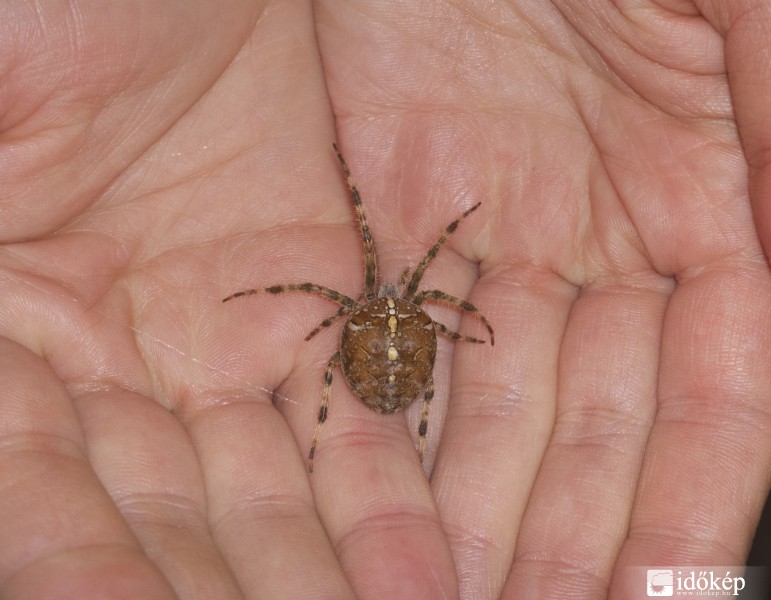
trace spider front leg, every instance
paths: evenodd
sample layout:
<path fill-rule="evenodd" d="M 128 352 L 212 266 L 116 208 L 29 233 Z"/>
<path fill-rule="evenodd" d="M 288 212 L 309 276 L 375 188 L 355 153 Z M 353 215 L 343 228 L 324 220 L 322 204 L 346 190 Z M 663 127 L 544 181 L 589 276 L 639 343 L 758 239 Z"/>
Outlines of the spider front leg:
<path fill-rule="evenodd" d="M 398 285 L 399 288 L 402 289 L 404 288 L 407 282 L 407 279 L 410 273 L 410 267 L 408 266 L 406 267 L 405 267 L 400 277 Z"/>
<path fill-rule="evenodd" d="M 432 299 L 447 303 L 460 308 L 472 314 L 481 321 L 487 330 L 490 336 L 490 343 L 494 346 L 494 334 L 493 329 L 487 320 L 474 305 L 467 301 L 450 295 L 438 290 L 427 290 L 419 293 L 413 298 L 412 302 L 417 305 L 421 305 L 426 299 Z M 447 333 L 449 330 L 439 328 L 443 333 Z M 449 332 L 451 338 L 454 332 Z"/>
<path fill-rule="evenodd" d="M 222 300 L 223 303 L 239 297 L 262 293 L 275 294 L 290 292 L 302 292 L 315 294 L 326 298 L 344 306 L 350 310 L 354 308 L 358 305 L 356 301 L 345 295 L 337 291 L 327 287 L 312 283 L 303 283 L 299 284 L 293 284 L 277 285 L 265 288 L 243 290 L 230 295 Z"/>
<path fill-rule="evenodd" d="M 223 299 L 223 303 L 238 297 L 255 294 L 264 293 L 276 294 L 295 291 L 311 293 L 321 296 L 334 301 L 342 305 L 338 311 L 332 316 L 325 319 L 307 335 L 304 339 L 308 341 L 323 329 L 328 327 L 340 317 L 349 312 L 359 304 L 357 302 L 335 290 L 326 287 L 311 283 L 280 285 L 265 288 L 244 290 L 233 294 Z"/>
<path fill-rule="evenodd" d="M 427 268 L 436 256 L 442 247 L 457 228 L 461 221 L 477 209 L 482 204 L 479 202 L 468 209 L 459 217 L 448 225 L 435 244 L 429 250 L 413 271 L 412 276 L 402 298 L 408 300 L 412 300 Z M 406 278 L 407 270 L 403 276 Z"/>
<path fill-rule="evenodd" d="M 322 393 L 322 402 L 319 410 L 317 422 L 309 453 L 309 472 L 313 473 L 313 464 L 315 452 L 321 428 L 327 417 L 330 394 L 334 368 L 340 363 L 341 356 L 338 350 L 330 359 L 324 373 L 324 385 Z"/>
<path fill-rule="evenodd" d="M 304 341 L 308 341 L 322 330 L 329 326 L 342 316 L 352 311 L 348 306 L 343 305 L 334 315 L 325 319 L 307 335 L 304 339 Z"/>
<path fill-rule="evenodd" d="M 360 194 L 355 184 L 349 168 L 343 156 L 336 143 L 333 143 L 333 147 L 339 161 L 352 197 L 354 207 L 359 223 L 364 252 L 365 264 L 365 286 L 364 295 L 368 301 L 376 297 L 375 289 L 377 278 L 377 263 L 373 239 L 365 216 Z"/>

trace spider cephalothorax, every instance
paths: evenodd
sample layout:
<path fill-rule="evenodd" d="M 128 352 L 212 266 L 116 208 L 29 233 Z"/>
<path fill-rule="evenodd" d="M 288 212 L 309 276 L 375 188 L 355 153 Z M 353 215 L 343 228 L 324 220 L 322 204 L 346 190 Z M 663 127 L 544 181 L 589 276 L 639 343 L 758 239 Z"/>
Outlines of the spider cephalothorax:
<path fill-rule="evenodd" d="M 305 337 L 306 341 L 344 315 L 349 315 L 343 327 L 339 349 L 330 359 L 325 370 L 321 405 L 309 455 L 309 470 L 313 472 L 313 461 L 321 427 L 327 416 L 334 368 L 339 364 L 353 394 L 374 411 L 386 414 L 404 409 L 424 390 L 424 397 L 419 430 L 419 456 L 423 459 L 428 422 L 429 406 L 434 394 L 433 371 L 436 352 L 436 331 L 458 341 L 485 343 L 480 339 L 462 335 L 433 320 L 420 306 L 427 300 L 437 300 L 469 312 L 481 320 L 489 333 L 491 345 L 495 343 L 493 330 L 486 318 L 471 303 L 438 290 L 417 291 L 425 270 L 461 221 L 479 207 L 477 203 L 448 225 L 411 274 L 406 268 L 398 286 L 385 282 L 375 294 L 378 276 L 375 249 L 359 194 L 346 163 L 336 144 L 332 144 L 347 180 L 360 226 L 365 258 L 365 286 L 361 302 L 327 287 L 312 283 L 286 284 L 237 292 L 225 298 L 223 302 L 239 297 L 259 293 L 278 294 L 288 292 L 314 293 L 340 304 L 338 311 L 324 320 Z"/>

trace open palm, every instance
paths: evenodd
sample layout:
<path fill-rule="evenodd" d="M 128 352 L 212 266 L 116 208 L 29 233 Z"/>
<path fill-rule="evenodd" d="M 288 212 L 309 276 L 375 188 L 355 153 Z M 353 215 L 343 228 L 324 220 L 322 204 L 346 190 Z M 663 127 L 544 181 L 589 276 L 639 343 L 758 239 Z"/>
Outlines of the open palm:
<path fill-rule="evenodd" d="M 771 457 L 771 280 L 762 247 L 771 245 L 768 171 L 771 80 L 760 66 L 770 24 L 768 7 L 733 18 L 709 2 L 623 9 L 611 2 L 322 2 L 218 0 L 40 3 L 10 0 L 0 7 L 0 238 L 0 376 L 4 393 L 0 424 L 0 594 L 4 598 L 101 597 L 174 598 L 567 598 L 640 597 L 636 565 L 741 565 L 769 484 Z M 339 323 L 305 343 L 302 338 L 337 306 L 305 294 L 255 295 L 222 305 L 222 298 L 240 289 L 311 280 L 357 298 L 364 287 L 361 242 L 331 142 L 338 139 L 358 184 L 376 244 L 381 279 L 392 282 L 419 260 L 449 221 L 480 201 L 427 271 L 422 286 L 470 299 L 495 327 L 496 346 L 439 341 L 425 464 L 415 452 L 420 401 L 401 414 L 378 416 L 353 397 L 337 372 L 312 476 L 306 461 L 321 398 L 323 368 L 338 346 Z M 484 338 L 479 322 L 444 306 L 427 309 L 454 330 Z"/>

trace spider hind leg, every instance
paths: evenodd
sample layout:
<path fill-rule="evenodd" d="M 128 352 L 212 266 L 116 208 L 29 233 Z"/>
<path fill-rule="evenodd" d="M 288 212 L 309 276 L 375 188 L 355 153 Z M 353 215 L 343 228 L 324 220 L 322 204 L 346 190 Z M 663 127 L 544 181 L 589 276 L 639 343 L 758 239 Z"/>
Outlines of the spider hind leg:
<path fill-rule="evenodd" d="M 341 356 L 338 350 L 330 359 L 324 373 L 324 385 L 322 393 L 322 402 L 320 406 L 316 425 L 308 457 L 309 473 L 313 473 L 313 463 L 319 436 L 321 428 L 327 417 L 334 368 L 340 363 Z"/>

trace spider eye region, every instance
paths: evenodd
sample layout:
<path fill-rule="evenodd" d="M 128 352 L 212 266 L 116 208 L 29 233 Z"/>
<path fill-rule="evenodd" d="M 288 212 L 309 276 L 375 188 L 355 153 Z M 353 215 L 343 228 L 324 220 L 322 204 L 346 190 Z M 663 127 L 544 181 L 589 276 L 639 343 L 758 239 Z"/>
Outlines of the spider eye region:
<path fill-rule="evenodd" d="M 403 299 L 388 296 L 370 301 L 350 315 L 342 330 L 340 349 L 342 371 L 351 391 L 366 405 L 376 412 L 389 414 L 404 409 L 414 400 L 425 387 L 431 376 L 436 354 L 436 334 L 433 320 L 416 305 Z"/>

